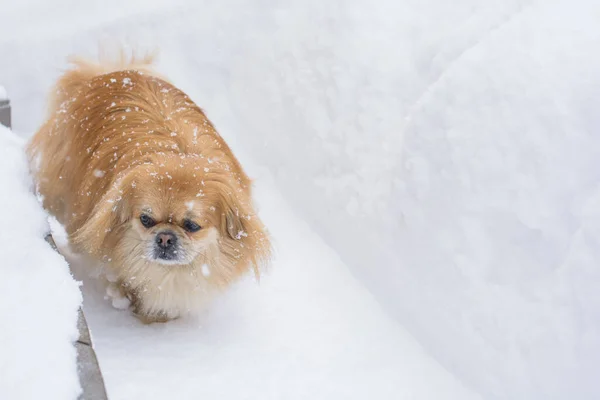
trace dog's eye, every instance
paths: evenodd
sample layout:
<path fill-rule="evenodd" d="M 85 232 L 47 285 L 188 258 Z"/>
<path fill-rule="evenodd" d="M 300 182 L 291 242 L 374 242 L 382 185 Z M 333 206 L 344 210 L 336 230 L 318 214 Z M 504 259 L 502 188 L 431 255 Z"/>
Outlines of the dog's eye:
<path fill-rule="evenodd" d="M 201 226 L 194 222 L 190 220 L 184 220 L 183 227 L 186 231 L 193 233 L 199 231 L 201 228 Z"/>
<path fill-rule="evenodd" d="M 142 225 L 146 228 L 150 228 L 154 226 L 156 224 L 154 220 L 149 216 L 145 214 L 142 214 L 140 217 L 140 221 Z"/>

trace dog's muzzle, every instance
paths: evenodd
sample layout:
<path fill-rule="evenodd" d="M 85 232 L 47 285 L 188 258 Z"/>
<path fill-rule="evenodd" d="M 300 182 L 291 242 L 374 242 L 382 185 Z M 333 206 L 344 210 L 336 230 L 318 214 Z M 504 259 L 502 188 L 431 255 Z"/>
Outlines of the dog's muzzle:
<path fill-rule="evenodd" d="M 171 231 L 162 231 L 157 233 L 155 239 L 154 254 L 154 258 L 169 261 L 173 261 L 178 259 L 178 250 L 179 246 L 177 237 L 175 233 Z"/>

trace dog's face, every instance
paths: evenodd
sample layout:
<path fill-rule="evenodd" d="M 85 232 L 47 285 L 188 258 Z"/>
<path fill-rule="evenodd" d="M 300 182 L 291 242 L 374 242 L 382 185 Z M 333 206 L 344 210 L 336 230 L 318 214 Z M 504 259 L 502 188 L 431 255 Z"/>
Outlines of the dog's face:
<path fill-rule="evenodd" d="M 98 205 L 89 221 L 75 236 L 75 240 L 89 251 L 110 260 L 130 275 L 135 275 L 135 271 L 153 265 L 163 269 L 189 267 L 191 271 L 207 267 L 212 271 L 211 278 L 224 285 L 253 265 L 256 273 L 259 262 L 267 256 L 269 245 L 264 228 L 251 206 L 249 189 L 243 187 L 229 165 L 199 157 L 164 156 L 161 160 L 139 165 L 131 169 L 114 184 Z"/>
<path fill-rule="evenodd" d="M 137 242 L 143 258 L 149 261 L 164 265 L 183 265 L 190 264 L 199 256 L 206 255 L 211 251 L 211 247 L 218 245 L 219 234 L 217 227 L 217 203 L 208 199 L 204 200 L 197 194 L 202 192 L 196 185 L 162 184 L 157 184 L 150 179 L 141 178 L 139 184 L 148 186 L 131 199 L 128 234 L 120 239 L 124 241 L 132 240 Z M 133 247 L 129 243 L 126 247 Z"/>

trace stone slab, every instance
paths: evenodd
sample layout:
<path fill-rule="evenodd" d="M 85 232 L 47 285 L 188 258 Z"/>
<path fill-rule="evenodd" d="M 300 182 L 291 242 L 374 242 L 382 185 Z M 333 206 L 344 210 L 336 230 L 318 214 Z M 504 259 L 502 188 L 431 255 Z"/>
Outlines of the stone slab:
<path fill-rule="evenodd" d="M 11 113 L 10 102 L 7 100 L 0 100 L 0 124 L 4 125 L 10 128 L 11 126 Z"/>

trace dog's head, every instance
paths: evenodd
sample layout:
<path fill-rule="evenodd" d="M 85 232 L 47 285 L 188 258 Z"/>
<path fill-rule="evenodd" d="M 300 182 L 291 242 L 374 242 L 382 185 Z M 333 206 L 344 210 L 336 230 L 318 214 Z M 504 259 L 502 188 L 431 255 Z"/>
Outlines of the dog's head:
<path fill-rule="evenodd" d="M 252 207 L 249 189 L 231 165 L 199 156 L 162 155 L 149 162 L 136 166 L 125 171 L 119 176 L 97 205 L 88 221 L 74 234 L 72 240 L 81 248 L 110 262 L 118 268 L 128 271 L 125 275 L 135 275 L 135 270 L 152 266 L 159 268 L 188 268 L 191 274 L 200 272 L 217 284 L 227 284 L 251 267 L 258 276 L 260 264 L 268 258 L 270 246 L 265 229 Z"/>

